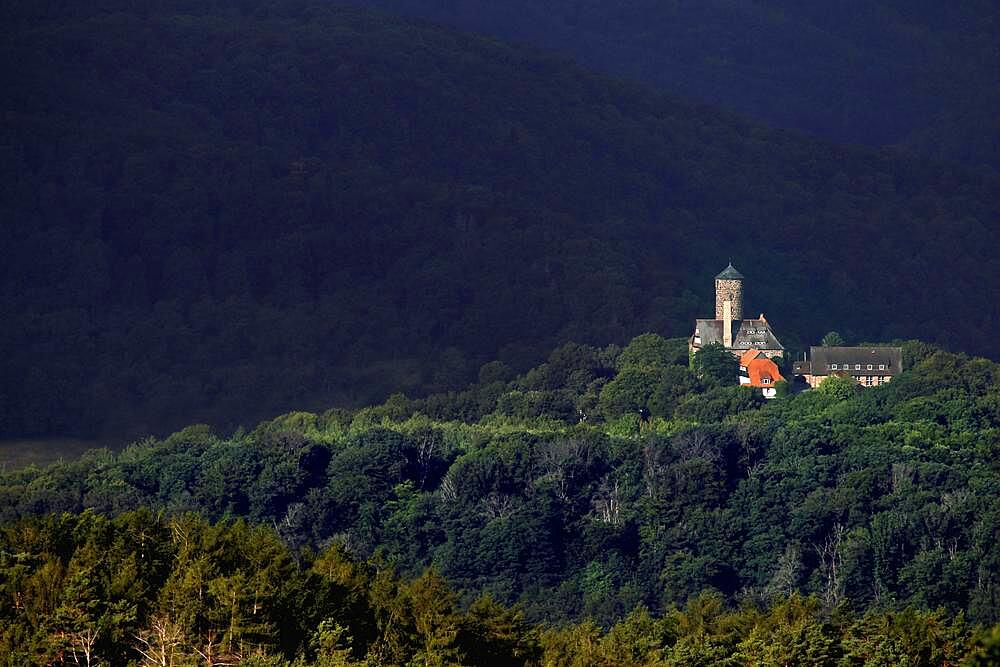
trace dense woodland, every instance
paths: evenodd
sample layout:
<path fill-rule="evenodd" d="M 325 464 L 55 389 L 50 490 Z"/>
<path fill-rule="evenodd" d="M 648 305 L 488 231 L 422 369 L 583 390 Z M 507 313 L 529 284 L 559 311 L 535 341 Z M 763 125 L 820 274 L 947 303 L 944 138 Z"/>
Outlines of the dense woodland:
<path fill-rule="evenodd" d="M 41 0 L 0 6 L 0 58 L 13 65 L 0 70 L 0 213 L 5 237 L 0 245 L 0 435 L 162 433 L 201 420 L 224 430 L 294 408 L 370 405 L 398 389 L 419 397 L 460 388 L 491 358 L 522 374 L 565 340 L 621 345 L 643 330 L 685 336 L 694 317 L 711 312 L 711 277 L 731 258 L 748 278 L 747 310 L 766 312 L 786 346 L 797 349 L 835 327 L 853 340 L 917 337 L 977 354 L 993 354 L 1000 304 L 982 297 L 1000 291 L 992 242 L 1000 215 L 1000 179 L 994 172 L 901 157 L 891 152 L 837 147 L 593 74 L 557 57 L 412 21 L 305 0 L 97 0 L 83 4 Z"/>
<path fill-rule="evenodd" d="M 335 546 L 319 554 L 291 552 L 273 531 L 237 521 L 211 525 L 189 514 L 168 520 L 143 510 L 111 519 L 91 513 L 28 520 L 6 528 L 0 536 L 0 650 L 9 665 L 244 665 L 248 667 L 384 667 L 396 665 L 514 667 L 538 665 L 576 667 L 729 666 L 954 665 L 990 667 L 1000 661 L 1000 626 L 987 631 L 937 612 L 909 609 L 858 614 L 844 608 L 825 612 L 818 599 L 791 595 L 762 610 L 749 605 L 727 610 L 717 594 L 705 593 L 657 618 L 641 605 L 607 629 L 588 621 L 558 626 L 529 624 L 520 609 L 507 607 L 484 594 L 463 610 L 453 589 L 432 569 L 411 580 L 399 579 L 381 560 L 357 561 Z"/>
<path fill-rule="evenodd" d="M 1000 21 L 1000 6 L 988 0 L 945 3 L 926 0 L 757 0 L 753 2 L 706 2 L 702 0 L 642 0 L 616 4 L 594 0 L 510 0 L 500 3 L 483 0 L 351 0 L 355 4 L 424 17 L 474 31 L 543 46 L 567 54 L 588 67 L 638 80 L 683 97 L 735 111 L 775 126 L 802 129 L 842 144 L 895 145 L 918 154 L 1000 166 L 1000 52 L 996 47 Z"/>
<path fill-rule="evenodd" d="M 996 158 L 996 8 L 979 0 L 956 7 L 889 0 L 827 7 L 810 2 L 694 3 L 494 2 L 358 1 L 558 49 L 595 68 L 831 138 L 924 151 L 921 159 L 883 148 L 841 147 L 587 71 L 558 55 L 323 0 L 41 0 L 0 4 L 0 225 L 0 436 L 168 433 L 42 467 L 0 468 L 0 661 L 5 664 L 490 665 L 985 665 L 1000 662 L 1000 364 L 975 355 L 994 355 L 1000 285 L 992 244 L 1000 219 L 1000 177 Z M 835 328 L 851 341 L 905 339 L 903 375 L 870 390 L 834 377 L 815 390 L 781 382 L 775 401 L 735 384 L 736 361 L 718 345 L 689 356 L 685 338 L 695 317 L 712 313 L 712 276 L 730 259 L 747 276 L 746 312 L 764 312 L 791 355 Z"/>
<path fill-rule="evenodd" d="M 398 394 L 380 405 L 353 411 L 288 414 L 226 437 L 200 425 L 117 452 L 95 451 L 78 460 L 0 474 L 2 637 L 17 655 L 43 656 L 90 626 L 100 650 L 130 652 L 168 620 L 188 649 L 251 650 L 312 660 L 320 646 L 391 665 L 437 651 L 441 661 L 486 663 L 466 652 L 478 647 L 529 663 L 544 655 L 547 664 L 619 664 L 627 651 L 634 664 L 715 664 L 730 655 L 735 664 L 898 664 L 906 651 L 915 664 L 951 664 L 1000 619 L 1000 365 L 913 342 L 904 344 L 905 372 L 887 385 L 865 389 L 837 377 L 810 392 L 784 386 L 781 397 L 766 402 L 753 390 L 731 385 L 736 371 L 729 353 L 709 347 L 689 363 L 685 342 L 645 333 L 622 348 L 567 344 L 553 351 L 543 364 L 517 376 L 499 360 L 485 365 L 468 389 L 412 400 Z"/>

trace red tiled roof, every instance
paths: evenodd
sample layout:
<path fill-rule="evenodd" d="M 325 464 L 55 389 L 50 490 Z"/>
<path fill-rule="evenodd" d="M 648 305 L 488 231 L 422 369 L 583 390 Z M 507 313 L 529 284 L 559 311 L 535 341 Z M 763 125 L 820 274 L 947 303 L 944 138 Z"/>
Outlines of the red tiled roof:
<path fill-rule="evenodd" d="M 751 348 L 742 354 L 739 360 L 739 364 L 741 368 L 748 367 L 748 364 L 762 354 L 760 351 L 754 348 Z"/>
<path fill-rule="evenodd" d="M 746 366 L 751 387 L 773 387 L 776 382 L 784 380 L 776 364 L 769 358 L 764 357 L 752 359 L 748 364 L 743 364 L 741 358 L 741 366 Z M 764 379 L 770 380 L 767 384 L 762 383 Z"/>

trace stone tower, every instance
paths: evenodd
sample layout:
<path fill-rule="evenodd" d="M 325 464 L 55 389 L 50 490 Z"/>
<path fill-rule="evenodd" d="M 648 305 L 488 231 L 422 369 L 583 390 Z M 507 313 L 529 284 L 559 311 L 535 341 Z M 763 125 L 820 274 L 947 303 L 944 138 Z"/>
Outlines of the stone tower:
<path fill-rule="evenodd" d="M 716 305 L 716 312 L 715 319 L 723 321 L 723 345 L 728 348 L 732 347 L 732 321 L 742 321 L 743 289 L 743 277 L 730 263 L 727 268 L 715 277 Z"/>
<path fill-rule="evenodd" d="M 724 320 L 724 305 L 727 301 L 731 303 L 731 316 L 733 320 L 742 320 L 743 290 L 743 276 L 730 264 L 726 269 L 715 277 L 716 309 L 716 319 Z"/>

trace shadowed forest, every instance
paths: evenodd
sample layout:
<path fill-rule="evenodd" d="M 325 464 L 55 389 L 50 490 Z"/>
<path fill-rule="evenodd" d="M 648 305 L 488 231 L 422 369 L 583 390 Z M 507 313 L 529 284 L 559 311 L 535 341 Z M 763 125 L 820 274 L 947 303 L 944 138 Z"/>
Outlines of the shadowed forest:
<path fill-rule="evenodd" d="M 758 0 L 751 3 L 643 0 L 617 4 L 590 0 L 515 0 L 499 3 L 476 0 L 353 0 L 353 4 L 430 18 L 449 25 L 556 50 L 593 69 L 627 77 L 692 100 L 738 112 L 777 127 L 800 129 L 839 143 L 890 146 L 929 157 L 948 158 L 967 163 L 1000 166 L 1000 53 L 996 48 L 1000 14 L 996 3 L 983 0 L 948 4 L 923 0 L 850 0 L 833 3 L 814 0 Z"/>
<path fill-rule="evenodd" d="M 0 52 L 5 60 L 0 138 L 0 212 L 6 237 L 0 247 L 0 349 L 0 436 L 140 436 L 203 421 L 227 430 L 288 410 L 379 402 L 395 390 L 420 395 L 461 388 L 492 358 L 522 373 L 566 340 L 619 345 L 645 330 L 680 336 L 711 306 L 711 276 L 731 258 L 749 278 L 748 310 L 765 311 L 793 351 L 835 328 L 852 340 L 916 337 L 975 354 L 993 354 L 998 303 L 982 296 L 1000 291 L 993 265 L 1000 184 L 997 174 L 870 149 L 839 147 L 593 74 L 557 57 L 404 19 L 294 0 L 136 3 L 102 0 L 69 7 L 62 2 L 8 3 L 0 10 Z"/>

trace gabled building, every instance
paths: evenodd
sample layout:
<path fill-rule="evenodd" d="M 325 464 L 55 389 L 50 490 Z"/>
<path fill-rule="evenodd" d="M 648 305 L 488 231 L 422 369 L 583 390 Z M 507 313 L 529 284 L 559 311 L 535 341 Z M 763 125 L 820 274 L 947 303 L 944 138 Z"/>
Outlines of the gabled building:
<path fill-rule="evenodd" d="M 875 386 L 887 383 L 894 377 L 902 372 L 902 349 L 898 347 L 815 347 L 810 348 L 809 359 L 793 362 L 793 373 L 814 388 L 831 375 L 850 377 L 863 386 Z"/>
<path fill-rule="evenodd" d="M 741 386 L 747 386 L 760 389 L 764 398 L 771 399 L 777 395 L 776 384 L 784 379 L 775 363 L 761 351 L 754 349 L 750 349 L 740 357 L 739 366 L 740 373 L 739 380 Z"/>
<path fill-rule="evenodd" d="M 715 277 L 716 306 L 714 319 L 696 319 L 695 330 L 689 341 L 689 349 L 694 352 L 703 347 L 717 342 L 738 357 L 752 349 L 756 350 L 768 358 L 784 356 L 784 348 L 777 339 L 763 313 L 756 319 L 743 319 L 743 285 L 744 277 L 730 263 L 727 268 Z"/>

